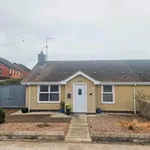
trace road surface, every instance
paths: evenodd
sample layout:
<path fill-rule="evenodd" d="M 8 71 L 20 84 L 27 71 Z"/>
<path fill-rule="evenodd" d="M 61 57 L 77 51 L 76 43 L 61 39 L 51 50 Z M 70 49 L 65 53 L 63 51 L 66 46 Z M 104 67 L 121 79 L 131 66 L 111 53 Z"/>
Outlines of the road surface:
<path fill-rule="evenodd" d="M 92 143 L 63 143 L 41 142 L 37 142 L 31 141 L 33 142 L 21 141 L 0 141 L 0 150 L 150 150 L 150 145 L 141 145 L 117 144 L 110 144 Z"/>

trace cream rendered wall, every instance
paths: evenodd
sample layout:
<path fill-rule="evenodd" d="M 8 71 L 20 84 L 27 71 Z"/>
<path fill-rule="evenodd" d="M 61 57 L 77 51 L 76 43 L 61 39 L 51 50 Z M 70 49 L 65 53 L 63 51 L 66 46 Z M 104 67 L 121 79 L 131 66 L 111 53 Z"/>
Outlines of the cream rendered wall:
<path fill-rule="evenodd" d="M 34 85 L 30 86 L 30 105 L 30 109 L 37 110 L 59 110 L 60 108 L 60 103 L 44 103 L 46 104 L 37 103 L 38 95 L 38 89 L 36 85 L 32 86 Z M 65 92 L 64 89 L 65 91 L 65 86 L 60 86 L 60 92 L 61 90 L 60 95 L 61 93 L 60 97 L 60 101 L 64 101 Z M 29 105 L 29 94 L 28 96 L 29 91 L 29 87 L 27 87 L 26 90 L 26 107 L 28 107 Z"/>

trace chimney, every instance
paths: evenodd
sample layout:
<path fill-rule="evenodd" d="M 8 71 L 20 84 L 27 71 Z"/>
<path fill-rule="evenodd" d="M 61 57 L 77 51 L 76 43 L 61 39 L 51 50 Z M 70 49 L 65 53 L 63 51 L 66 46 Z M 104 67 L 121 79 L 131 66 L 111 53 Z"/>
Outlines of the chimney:
<path fill-rule="evenodd" d="M 41 66 L 45 64 L 46 60 L 46 56 L 43 52 L 42 50 L 40 54 L 38 54 L 38 64 Z"/>

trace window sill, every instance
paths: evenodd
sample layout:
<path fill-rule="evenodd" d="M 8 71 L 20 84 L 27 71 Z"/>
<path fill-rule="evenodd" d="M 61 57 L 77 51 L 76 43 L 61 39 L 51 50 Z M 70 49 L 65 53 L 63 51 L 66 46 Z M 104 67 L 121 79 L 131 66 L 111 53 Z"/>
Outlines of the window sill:
<path fill-rule="evenodd" d="M 115 104 L 115 102 L 103 102 L 103 101 L 100 103 L 105 104 Z"/>
<path fill-rule="evenodd" d="M 41 104 L 59 104 L 61 102 L 59 101 L 39 101 L 36 103 Z"/>

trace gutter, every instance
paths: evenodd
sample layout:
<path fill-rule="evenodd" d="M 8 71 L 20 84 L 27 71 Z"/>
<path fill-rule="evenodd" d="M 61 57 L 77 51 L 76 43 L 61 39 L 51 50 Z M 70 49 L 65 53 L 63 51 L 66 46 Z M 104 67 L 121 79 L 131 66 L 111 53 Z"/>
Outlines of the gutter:
<path fill-rule="evenodd" d="M 96 83 L 95 81 L 95 85 L 137 85 L 135 86 L 140 85 L 150 85 L 150 82 L 98 82 Z M 65 82 L 61 81 L 56 82 L 58 81 L 54 82 L 21 82 L 22 85 L 30 85 L 28 84 L 33 85 L 45 85 L 49 84 L 53 85 L 57 84 L 58 85 L 64 85 L 64 83 Z"/>
<path fill-rule="evenodd" d="M 30 102 L 31 104 L 30 97 L 30 85 L 28 84 L 29 89 L 28 90 L 28 102 L 29 102 L 28 107 L 28 111 L 30 114 Z"/>
<path fill-rule="evenodd" d="M 136 101 L 135 97 L 136 93 L 136 84 L 134 84 L 133 91 L 134 98 L 133 101 L 134 113 L 135 115 L 136 113 Z"/>

